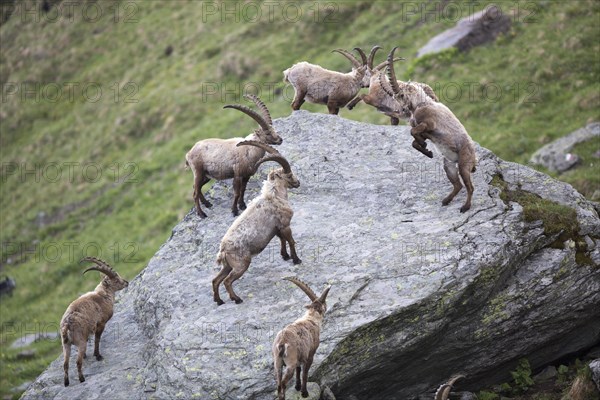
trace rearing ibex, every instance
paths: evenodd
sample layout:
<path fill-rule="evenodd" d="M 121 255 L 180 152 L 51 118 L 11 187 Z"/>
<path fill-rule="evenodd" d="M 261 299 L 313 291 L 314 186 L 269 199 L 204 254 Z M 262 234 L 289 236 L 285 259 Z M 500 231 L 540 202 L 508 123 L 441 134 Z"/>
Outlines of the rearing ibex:
<path fill-rule="evenodd" d="M 219 287 L 222 281 L 230 297 L 237 305 L 243 300 L 233 292 L 232 284 L 243 275 L 248 268 L 253 257 L 262 252 L 274 236 L 279 236 L 281 243 L 281 255 L 284 260 L 290 259 L 286 249 L 286 243 L 289 244 L 292 259 L 295 265 L 301 262 L 296 253 L 295 245 L 290 224 L 293 215 L 293 211 L 288 201 L 288 189 L 299 187 L 300 183 L 293 173 L 287 160 L 275 149 L 262 143 L 254 141 L 243 141 L 237 146 L 255 146 L 270 154 L 258 161 L 255 166 L 255 170 L 262 162 L 273 161 L 278 163 L 283 167 L 271 171 L 263 185 L 260 195 L 251 201 L 248 207 L 233 223 L 223 237 L 217 257 L 217 262 L 223 266 L 212 282 L 214 300 L 219 305 L 224 304 L 219 295 Z"/>
<path fill-rule="evenodd" d="M 442 154 L 444 158 L 444 169 L 448 178 L 453 185 L 453 190 L 442 202 L 443 207 L 448 205 L 462 188 L 461 178 L 467 190 L 467 199 L 459 212 L 465 212 L 470 209 L 474 187 L 471 180 L 471 174 L 476 168 L 477 158 L 472 140 L 464 127 L 448 107 L 430 98 L 420 86 L 409 83 L 399 85 L 395 74 L 393 62 L 393 54 L 397 48 L 394 48 L 388 56 L 388 68 L 389 80 L 387 84 L 382 78 L 380 81 L 384 89 L 412 113 L 411 122 L 412 127 L 411 134 L 414 138 L 412 146 L 428 157 L 433 158 L 433 153 L 427 149 L 425 140 L 430 139 Z"/>

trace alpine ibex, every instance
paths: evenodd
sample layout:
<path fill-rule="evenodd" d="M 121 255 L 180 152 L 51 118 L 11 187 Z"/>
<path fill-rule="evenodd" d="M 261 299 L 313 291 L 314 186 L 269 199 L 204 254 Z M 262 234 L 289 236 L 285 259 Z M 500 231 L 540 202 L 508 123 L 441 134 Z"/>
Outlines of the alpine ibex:
<path fill-rule="evenodd" d="M 86 381 L 82 372 L 82 364 L 86 354 L 87 340 L 91 333 L 95 333 L 94 355 L 98 361 L 103 359 L 99 350 L 99 343 L 106 324 L 112 318 L 115 293 L 128 286 L 128 281 L 125 280 L 105 262 L 93 257 L 85 257 L 79 262 L 88 261 L 97 265 L 89 267 L 83 273 L 93 270 L 98 271 L 106 275 L 96 287 L 94 291 L 84 294 L 69 305 L 60 322 L 60 329 L 64 359 L 64 385 L 69 386 L 69 378 L 68 374 L 71 345 L 75 345 L 78 349 L 77 366 L 80 383 Z"/>
<path fill-rule="evenodd" d="M 369 92 L 366 94 L 361 94 L 354 98 L 346 107 L 351 111 L 361 100 L 375 108 L 380 112 L 391 118 L 391 125 L 398 125 L 400 120 L 410 118 L 410 113 L 405 109 L 391 96 L 383 89 L 379 79 L 383 78 L 379 76 L 388 63 L 387 59 L 373 68 L 373 61 L 374 51 L 368 61 L 368 66 L 371 73 L 371 77 L 369 87 Z M 438 103 L 439 100 L 432 88 L 426 84 L 415 82 L 417 85 L 421 86 L 428 96 Z M 404 58 L 398 57 L 393 61 L 404 60 Z M 398 80 L 398 84 L 402 85 L 404 82 Z M 381 47 L 377 46 L 373 50 L 381 49 Z"/>
<path fill-rule="evenodd" d="M 420 86 L 409 83 L 400 86 L 396 79 L 393 63 L 394 48 L 388 56 L 388 66 L 389 82 L 380 79 L 381 86 L 408 110 L 412 113 L 411 122 L 411 134 L 414 139 L 412 146 L 429 158 L 433 158 L 433 153 L 427 149 L 426 140 L 431 140 L 444 157 L 444 169 L 448 178 L 453 185 L 453 191 L 441 201 L 443 206 L 448 205 L 462 188 L 461 178 L 467 190 L 467 200 L 459 211 L 463 213 L 470 209 L 474 187 L 471 180 L 471 173 L 476 170 L 477 159 L 473 142 L 466 130 L 450 109 L 440 102 L 436 102 L 428 96 Z"/>
<path fill-rule="evenodd" d="M 344 107 L 347 103 L 353 99 L 362 87 L 368 87 L 371 78 L 364 58 L 362 64 L 350 53 L 340 48 L 332 51 L 337 52 L 348 58 L 353 64 L 352 72 L 342 73 L 325 69 L 318 65 L 302 62 L 295 64 L 284 71 L 284 82 L 291 83 L 295 91 L 294 99 L 291 106 L 293 110 L 299 110 L 306 98 L 311 103 L 327 105 L 330 114 L 338 114 L 340 108 Z"/>
<path fill-rule="evenodd" d="M 293 215 L 293 211 L 288 201 L 288 188 L 299 188 L 300 182 L 293 173 L 287 160 L 275 149 L 260 142 L 252 141 L 242 141 L 237 146 L 255 146 L 270 154 L 260 160 L 255 164 L 254 169 L 264 162 L 271 161 L 279 163 L 282 167 L 270 172 L 267 179 L 263 184 L 260 195 L 251 201 L 248 207 L 234 222 L 226 232 L 220 244 L 220 248 L 217 258 L 217 263 L 223 266 L 212 282 L 214 300 L 219 305 L 224 304 L 219 295 L 219 286 L 224 280 L 224 285 L 231 299 L 237 304 L 242 303 L 242 299 L 235 294 L 232 287 L 233 282 L 240 278 L 247 270 L 253 257 L 262 252 L 274 236 L 278 236 L 281 242 L 281 255 L 284 260 L 290 259 L 286 249 L 286 241 L 289 245 L 292 259 L 294 264 L 300 264 L 301 260 L 297 256 L 290 224 Z"/>
<path fill-rule="evenodd" d="M 239 215 L 238 207 L 243 211 L 246 207 L 244 197 L 247 184 L 250 178 L 256 171 L 257 161 L 263 157 L 265 153 L 263 149 L 258 147 L 238 147 L 237 144 L 244 140 L 258 141 L 262 143 L 280 145 L 283 140 L 274 129 L 270 114 L 265 104 L 257 97 L 253 95 L 244 95 L 245 98 L 254 102 L 260 110 L 261 114 L 243 105 L 227 105 L 223 107 L 236 109 L 246 114 L 255 120 L 259 126 L 253 133 L 244 138 L 239 137 L 227 139 L 212 138 L 198 141 L 186 155 L 186 166 L 191 167 L 194 177 L 194 200 L 197 213 L 202 219 L 206 217 L 200 206 L 200 201 L 209 208 L 213 205 L 202 195 L 202 187 L 212 179 L 218 180 L 233 179 L 234 197 L 231 210 L 234 216 Z"/>
<path fill-rule="evenodd" d="M 308 372 L 312 364 L 314 355 L 320 345 L 320 331 L 324 315 L 327 309 L 326 298 L 332 286 L 327 286 L 319 297 L 307 284 L 294 277 L 283 278 L 294 283 L 307 294 L 311 302 L 306 308 L 308 309 L 302 317 L 278 332 L 272 347 L 278 396 L 278 400 L 284 400 L 287 383 L 296 371 L 296 382 L 295 389 L 301 392 L 303 397 L 308 397 L 307 384 Z M 285 366 L 285 373 L 281 370 Z M 302 372 L 302 380 L 300 375 Z"/>

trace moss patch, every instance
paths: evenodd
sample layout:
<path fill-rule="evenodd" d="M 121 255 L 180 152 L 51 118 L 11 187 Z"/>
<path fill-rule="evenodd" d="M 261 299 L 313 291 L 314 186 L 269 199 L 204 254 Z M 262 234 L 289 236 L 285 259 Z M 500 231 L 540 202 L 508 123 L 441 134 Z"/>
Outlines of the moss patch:
<path fill-rule="evenodd" d="M 576 251 L 576 262 L 580 265 L 594 265 L 587 252 L 587 245 L 583 237 L 579 235 L 580 227 L 575 209 L 544 198 L 534 193 L 524 190 L 519 186 L 515 189 L 510 189 L 507 182 L 503 178 L 501 174 L 496 174 L 492 179 L 490 184 L 501 189 L 500 197 L 506 205 L 510 205 L 511 202 L 517 202 L 523 209 L 523 219 L 527 222 L 542 221 L 545 235 L 550 236 L 558 235 L 557 239 L 550 246 L 554 248 L 564 248 L 565 242 L 574 243 Z"/>

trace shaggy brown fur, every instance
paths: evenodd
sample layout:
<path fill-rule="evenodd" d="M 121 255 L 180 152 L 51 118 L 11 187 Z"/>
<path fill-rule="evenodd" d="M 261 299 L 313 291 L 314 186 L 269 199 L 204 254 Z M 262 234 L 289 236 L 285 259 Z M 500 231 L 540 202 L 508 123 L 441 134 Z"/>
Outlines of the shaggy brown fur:
<path fill-rule="evenodd" d="M 106 275 L 93 291 L 83 295 L 71 303 L 62 317 L 60 324 L 60 330 L 62 342 L 64 359 L 64 385 L 69 386 L 69 378 L 68 374 L 71 345 L 75 345 L 78 350 L 77 367 L 80 383 L 85 381 L 82 369 L 83 360 L 86 356 L 86 349 L 88 337 L 91 333 L 95 333 L 94 355 L 98 361 L 103 359 L 99 350 L 99 343 L 106 324 L 111 318 L 113 314 L 114 298 L 116 292 L 128 286 L 128 281 L 123 279 L 104 261 L 91 257 L 86 257 L 80 261 L 89 261 L 97 265 L 87 268 L 84 273 L 93 269 Z"/>

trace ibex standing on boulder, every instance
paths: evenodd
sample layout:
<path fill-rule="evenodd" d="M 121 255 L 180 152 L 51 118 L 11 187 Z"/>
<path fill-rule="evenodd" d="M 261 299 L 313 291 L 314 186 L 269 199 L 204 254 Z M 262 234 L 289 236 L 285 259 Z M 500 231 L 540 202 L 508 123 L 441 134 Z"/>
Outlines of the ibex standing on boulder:
<path fill-rule="evenodd" d="M 260 125 L 254 132 L 245 138 L 220 139 L 216 138 L 202 140 L 196 143 L 186 155 L 186 165 L 191 167 L 194 177 L 194 201 L 197 213 L 202 218 L 206 217 L 200 206 L 200 200 L 207 208 L 213 205 L 202 195 L 202 187 L 212 179 L 218 180 L 233 179 L 234 198 L 231 210 L 234 216 L 239 215 L 238 207 L 243 211 L 246 207 L 244 197 L 247 184 L 250 178 L 256 171 L 256 162 L 266 154 L 262 148 L 254 147 L 237 147 L 238 143 L 244 140 L 249 140 L 278 145 L 282 143 L 282 138 L 275 132 L 270 114 L 265 104 L 257 97 L 253 95 L 244 96 L 255 103 L 260 110 L 262 115 L 245 106 L 239 105 L 227 105 L 223 108 L 231 108 L 236 109 L 246 114 L 255 120 Z"/>
<path fill-rule="evenodd" d="M 106 324 L 112 318 L 115 293 L 128 286 L 128 281 L 123 279 L 105 262 L 93 257 L 86 257 L 80 261 L 88 261 L 97 265 L 86 269 L 84 273 L 93 270 L 102 272 L 105 276 L 92 293 L 88 292 L 71 303 L 62 317 L 60 324 L 60 332 L 63 346 L 64 366 L 64 385 L 69 386 L 69 378 L 68 374 L 71 345 L 75 345 L 78 349 L 77 366 L 80 383 L 85 381 L 82 369 L 83 360 L 86 356 L 86 349 L 88 337 L 91 333 L 95 333 L 94 355 L 98 361 L 102 360 L 99 349 L 100 340 Z"/>
<path fill-rule="evenodd" d="M 477 158 L 472 140 L 464 127 L 448 107 L 440 102 L 436 102 L 426 94 L 422 87 L 409 83 L 399 85 L 394 71 L 393 60 L 394 48 L 388 56 L 388 66 L 389 82 L 380 79 L 382 87 L 392 95 L 412 113 L 411 122 L 411 134 L 414 139 L 412 146 L 431 159 L 434 155 L 427 147 L 425 140 L 431 140 L 444 157 L 444 169 L 448 178 L 454 187 L 452 192 L 441 202 L 443 206 L 448 205 L 462 188 L 461 178 L 467 190 L 467 200 L 459 211 L 463 213 L 470 209 L 474 187 L 471 180 L 471 174 L 476 168 Z"/>
<path fill-rule="evenodd" d="M 284 71 L 284 82 L 291 83 L 295 91 L 294 99 L 291 106 L 293 110 L 299 110 L 306 98 L 311 103 L 327 105 L 330 114 L 338 114 L 340 108 L 344 107 L 347 103 L 353 99 L 362 87 L 368 87 L 370 80 L 366 63 L 361 64 L 351 53 L 341 49 L 337 49 L 333 52 L 337 52 L 348 58 L 353 63 L 353 70 L 347 74 L 329 70 L 307 62 L 301 62 L 296 64 Z"/>
<path fill-rule="evenodd" d="M 270 242 L 274 236 L 279 236 L 281 243 L 281 255 L 284 260 L 290 259 L 286 249 L 286 243 L 289 244 L 292 259 L 294 264 L 300 264 L 301 260 L 297 256 L 290 224 L 293 215 L 293 211 L 288 201 L 288 189 L 299 187 L 300 183 L 293 173 L 287 160 L 272 147 L 256 141 L 244 141 L 237 145 L 256 146 L 271 154 L 258 161 L 254 168 L 267 161 L 273 161 L 278 163 L 283 167 L 272 171 L 263 185 L 260 195 L 251 201 L 248 207 L 233 223 L 223 237 L 217 257 L 217 263 L 223 266 L 212 282 L 214 300 L 219 305 L 224 304 L 219 295 L 219 287 L 222 281 L 231 299 L 237 304 L 242 303 L 242 299 L 233 292 L 232 284 L 244 274 L 249 266 L 253 257 L 262 252 Z"/>
<path fill-rule="evenodd" d="M 326 299 L 331 286 L 326 287 L 319 297 L 307 284 L 294 277 L 288 277 L 283 279 L 291 281 L 307 294 L 311 302 L 306 308 L 308 309 L 302 317 L 278 332 L 272 347 L 278 396 L 278 400 L 284 400 L 287 383 L 296 371 L 296 382 L 295 389 L 302 392 L 302 397 L 308 397 L 307 384 L 308 372 L 312 364 L 314 356 L 320 344 L 320 331 L 324 315 L 327 309 Z M 285 367 L 285 373 L 281 370 Z M 300 375 L 302 372 L 302 380 Z"/>

